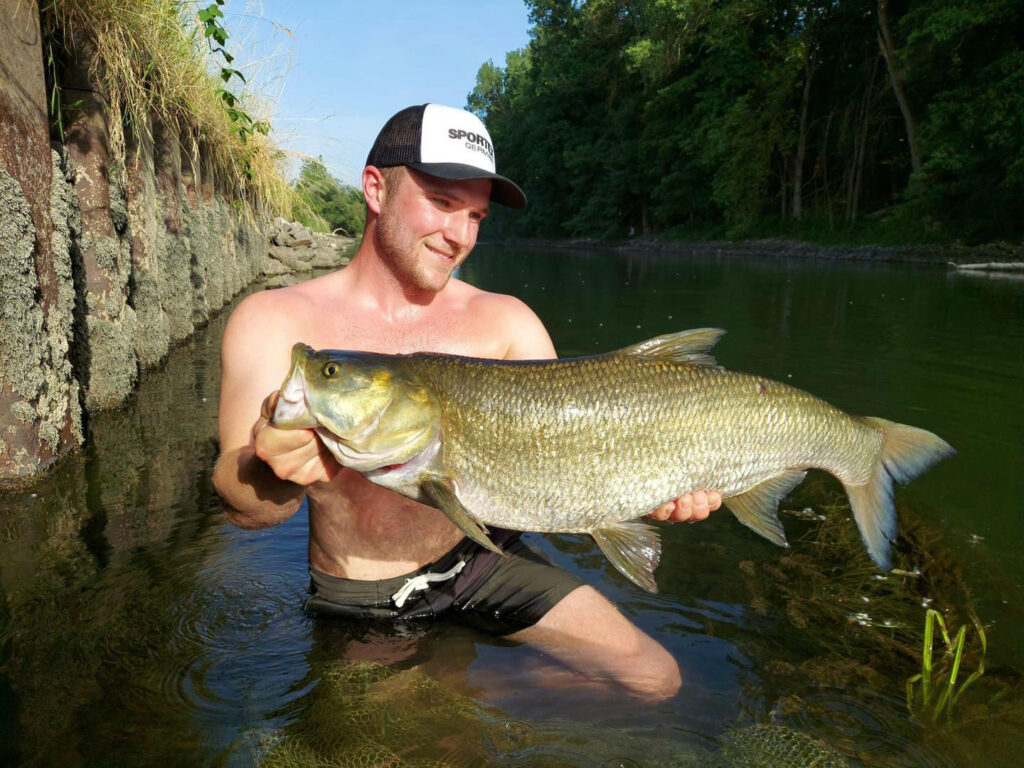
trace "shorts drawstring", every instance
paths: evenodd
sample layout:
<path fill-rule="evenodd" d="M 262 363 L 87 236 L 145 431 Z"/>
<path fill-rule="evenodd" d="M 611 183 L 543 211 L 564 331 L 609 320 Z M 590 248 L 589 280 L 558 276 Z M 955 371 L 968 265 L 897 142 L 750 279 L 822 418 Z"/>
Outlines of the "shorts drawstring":
<path fill-rule="evenodd" d="M 430 583 L 444 581 L 454 578 L 466 565 L 465 560 L 459 560 L 453 567 L 442 573 L 425 572 L 406 580 L 402 587 L 392 595 L 391 599 L 397 608 L 401 608 L 410 595 L 415 591 L 429 588 Z"/>

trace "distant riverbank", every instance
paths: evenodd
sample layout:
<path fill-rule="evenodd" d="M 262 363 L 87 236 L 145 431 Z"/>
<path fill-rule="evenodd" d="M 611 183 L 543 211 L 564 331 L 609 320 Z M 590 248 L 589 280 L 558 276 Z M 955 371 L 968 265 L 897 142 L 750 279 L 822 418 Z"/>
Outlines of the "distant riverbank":
<path fill-rule="evenodd" d="M 572 239 L 513 239 L 501 241 L 504 246 L 542 248 L 598 248 L 632 252 L 649 252 L 762 257 L 768 255 L 803 258 L 888 262 L 941 264 L 996 263 L 1001 262 L 1024 263 L 1024 244 L 1002 242 L 969 246 L 953 244 L 883 245 L 827 245 L 783 239 L 755 239 L 751 240 L 690 242 L 635 238 L 609 241 L 576 238 Z"/>

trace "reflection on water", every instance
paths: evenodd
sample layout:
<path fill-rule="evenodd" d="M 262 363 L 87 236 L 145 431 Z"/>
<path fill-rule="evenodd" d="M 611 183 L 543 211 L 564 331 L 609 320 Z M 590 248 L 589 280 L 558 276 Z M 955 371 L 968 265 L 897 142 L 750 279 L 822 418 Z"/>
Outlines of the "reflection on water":
<path fill-rule="evenodd" d="M 307 580 L 305 514 L 264 532 L 243 532 L 225 523 L 209 481 L 215 452 L 218 347 L 225 314 L 148 375 L 128 408 L 92 420 L 88 449 L 32 488 L 0 497 L 0 765 L 447 765 L 578 766 L 799 765 L 917 766 L 1010 765 L 1021 744 L 1022 583 L 1020 505 L 1023 471 L 1024 298 L 1019 283 L 964 279 L 938 271 L 890 266 L 557 252 L 544 254 L 484 248 L 464 268 L 464 277 L 489 288 L 518 294 L 539 312 L 562 354 L 594 353 L 681 328 L 714 325 L 730 330 L 717 353 L 723 364 L 786 380 L 846 407 L 934 429 L 961 451 L 898 494 L 902 515 L 920 531 L 901 555 L 923 575 L 877 583 L 830 479 L 812 479 L 791 502 L 815 514 L 784 520 L 794 548 L 782 552 L 722 514 L 699 526 L 668 527 L 658 596 L 640 593 L 615 572 L 588 539 L 565 535 L 527 537 L 553 559 L 597 586 L 680 660 L 686 688 L 677 699 L 650 707 L 585 683 L 542 655 L 451 624 L 383 629 L 310 621 L 299 609 Z M 963 609 L 968 584 L 990 635 L 989 673 L 957 706 L 962 727 L 933 732 L 912 722 L 903 697 L 904 680 L 914 672 L 925 598 Z M 899 620 L 898 628 L 861 627 L 845 620 L 866 597 L 872 615 Z"/>

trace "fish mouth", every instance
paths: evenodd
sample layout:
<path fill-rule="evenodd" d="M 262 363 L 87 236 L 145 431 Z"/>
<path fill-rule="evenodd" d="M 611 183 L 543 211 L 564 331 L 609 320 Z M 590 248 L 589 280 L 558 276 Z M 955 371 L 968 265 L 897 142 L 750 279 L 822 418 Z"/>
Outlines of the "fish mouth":
<path fill-rule="evenodd" d="M 319 425 L 309 406 L 306 393 L 306 383 L 302 368 L 303 358 L 308 356 L 313 350 L 306 345 L 296 344 L 293 350 L 291 369 L 279 392 L 278 400 L 270 421 L 271 426 L 283 429 L 313 428 Z"/>

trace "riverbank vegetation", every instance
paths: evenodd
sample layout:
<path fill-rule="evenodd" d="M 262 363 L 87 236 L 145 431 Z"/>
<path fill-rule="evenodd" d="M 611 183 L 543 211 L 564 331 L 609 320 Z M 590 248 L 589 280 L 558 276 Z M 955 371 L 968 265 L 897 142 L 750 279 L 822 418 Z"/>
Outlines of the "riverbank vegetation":
<path fill-rule="evenodd" d="M 228 32 L 223 25 L 222 0 L 199 4 L 177 0 L 142 0 L 126 3 L 115 0 L 45 0 L 40 6 L 48 94 L 54 139 L 63 140 L 63 130 L 75 119 L 83 88 L 104 100 L 106 123 L 115 156 L 125 156 L 126 132 L 152 139 L 153 121 L 176 127 L 187 150 L 196 152 L 200 146 L 214 158 L 219 183 L 236 199 L 267 212 L 292 217 L 297 198 L 283 171 L 281 151 L 268 139 L 269 123 L 262 115 L 254 95 L 246 92 L 246 79 L 229 51 Z"/>
<path fill-rule="evenodd" d="M 315 231 L 337 233 L 353 236 L 362 235 L 365 218 L 365 201 L 361 191 L 352 186 L 343 184 L 327 170 L 321 158 L 304 160 L 298 177 L 294 185 L 299 199 L 298 220 Z"/>
<path fill-rule="evenodd" d="M 977 242 L 1020 239 L 1024 232 L 1024 6 L 1016 0 L 810 0 L 526 0 L 532 25 L 529 45 L 508 55 L 503 66 L 483 64 L 468 105 L 485 119 L 501 155 L 499 171 L 521 182 L 532 204 L 518 217 L 499 212 L 492 230 L 505 237 L 655 237 L 698 239 L 729 237 L 800 237 L 828 242 Z"/>

